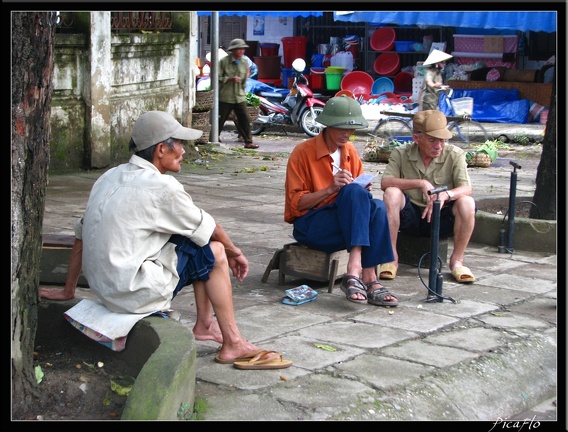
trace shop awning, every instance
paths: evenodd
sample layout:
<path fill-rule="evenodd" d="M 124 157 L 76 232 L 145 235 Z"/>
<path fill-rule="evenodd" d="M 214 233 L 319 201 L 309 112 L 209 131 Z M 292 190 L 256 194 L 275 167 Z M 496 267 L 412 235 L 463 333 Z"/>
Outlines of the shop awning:
<path fill-rule="evenodd" d="M 229 15 L 230 16 L 234 15 L 243 16 L 255 16 L 259 15 L 264 17 L 268 16 L 275 17 L 295 17 L 322 16 L 324 12 L 310 11 L 244 11 L 219 11 L 219 16 Z M 212 13 L 209 11 L 198 11 L 197 14 L 198 16 L 205 15 L 209 15 Z"/>
<path fill-rule="evenodd" d="M 379 11 L 340 11 L 334 13 L 334 21 L 363 22 L 378 24 L 385 24 L 452 27 L 461 28 L 494 29 L 521 31 L 557 32 L 557 11 L 534 12 L 526 11 L 429 11 L 407 12 Z"/>

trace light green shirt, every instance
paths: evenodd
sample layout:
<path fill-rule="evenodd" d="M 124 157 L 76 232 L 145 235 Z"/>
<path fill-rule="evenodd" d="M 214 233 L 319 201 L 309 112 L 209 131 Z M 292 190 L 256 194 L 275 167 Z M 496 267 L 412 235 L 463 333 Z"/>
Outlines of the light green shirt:
<path fill-rule="evenodd" d="M 471 186 L 471 180 L 467 168 L 467 163 L 465 157 L 466 152 L 456 146 L 446 143 L 440 157 L 434 158 L 426 169 L 419 153 L 419 149 L 416 143 L 413 142 L 408 144 L 403 145 L 392 150 L 387 167 L 381 178 L 420 179 L 426 179 L 436 188 L 442 186 L 446 186 L 450 189 L 465 185 Z M 426 207 L 426 198 L 423 194 L 421 189 L 412 189 L 404 191 L 409 195 L 411 202 L 421 207 Z"/>
<path fill-rule="evenodd" d="M 218 78 L 219 82 L 219 101 L 232 104 L 246 102 L 246 94 L 245 90 L 248 71 L 248 63 L 243 57 L 237 64 L 232 55 L 230 54 L 219 61 L 219 74 Z M 241 76 L 241 83 L 229 82 L 228 79 L 235 76 Z"/>

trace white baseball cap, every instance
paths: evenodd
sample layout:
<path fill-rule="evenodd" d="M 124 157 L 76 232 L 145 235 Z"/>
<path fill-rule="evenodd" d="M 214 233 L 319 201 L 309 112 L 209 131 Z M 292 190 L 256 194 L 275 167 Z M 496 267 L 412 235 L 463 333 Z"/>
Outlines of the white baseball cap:
<path fill-rule="evenodd" d="M 204 131 L 202 131 L 182 126 L 173 116 L 168 113 L 160 111 L 148 111 L 140 116 L 133 127 L 132 138 L 136 145 L 136 151 L 143 150 L 171 138 L 182 140 L 195 140 L 201 137 Z"/>

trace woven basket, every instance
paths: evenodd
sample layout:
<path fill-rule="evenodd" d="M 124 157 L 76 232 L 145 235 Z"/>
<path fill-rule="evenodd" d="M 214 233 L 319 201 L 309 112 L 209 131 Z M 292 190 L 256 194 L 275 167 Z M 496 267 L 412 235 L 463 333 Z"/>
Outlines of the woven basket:
<path fill-rule="evenodd" d="M 386 140 L 378 136 L 375 141 L 368 142 L 365 146 L 363 153 L 363 161 L 388 163 L 392 150 L 388 148 L 385 148 Z"/>
<path fill-rule="evenodd" d="M 204 144 L 209 142 L 209 136 L 211 129 L 211 120 L 210 122 L 211 112 L 209 111 L 205 112 L 192 112 L 191 127 L 199 130 L 203 131 L 203 135 L 199 138 L 195 140 L 195 144 Z"/>
<path fill-rule="evenodd" d="M 214 96 L 213 91 L 196 91 L 196 100 L 195 105 L 193 108 L 193 112 L 204 112 L 209 111 L 213 108 Z"/>
<path fill-rule="evenodd" d="M 260 112 L 259 108 L 257 107 L 248 106 L 247 109 L 247 113 L 249 118 L 249 122 L 252 123 L 258 116 Z M 228 120 L 235 122 L 236 118 L 233 111 L 229 114 Z"/>
<path fill-rule="evenodd" d="M 486 153 L 477 153 L 472 156 L 468 163 L 468 166 L 475 167 L 480 167 L 485 168 L 490 166 L 492 161 L 491 162 L 491 157 Z"/>
<path fill-rule="evenodd" d="M 199 128 L 203 126 L 209 126 L 210 128 L 211 120 L 210 118 L 211 116 L 210 110 L 206 112 L 193 112 L 192 115 L 192 119 L 191 124 L 193 128 Z"/>

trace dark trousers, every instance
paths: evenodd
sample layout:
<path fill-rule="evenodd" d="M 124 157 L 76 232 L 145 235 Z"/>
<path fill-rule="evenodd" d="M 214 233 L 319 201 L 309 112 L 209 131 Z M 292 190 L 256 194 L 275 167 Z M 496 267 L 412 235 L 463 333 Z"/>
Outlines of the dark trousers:
<path fill-rule="evenodd" d="M 219 134 L 232 110 L 233 111 L 237 120 L 235 123 L 239 135 L 244 139 L 245 145 L 253 142 L 248 115 L 246 101 L 241 103 L 232 104 L 219 101 Z"/>
<path fill-rule="evenodd" d="M 383 200 L 374 199 L 371 193 L 359 185 L 352 184 L 342 187 L 334 203 L 312 211 L 294 221 L 293 237 L 299 242 L 311 248 L 329 253 L 344 249 L 349 252 L 353 246 L 362 246 L 362 267 L 368 268 L 394 260 L 386 209 Z"/>

